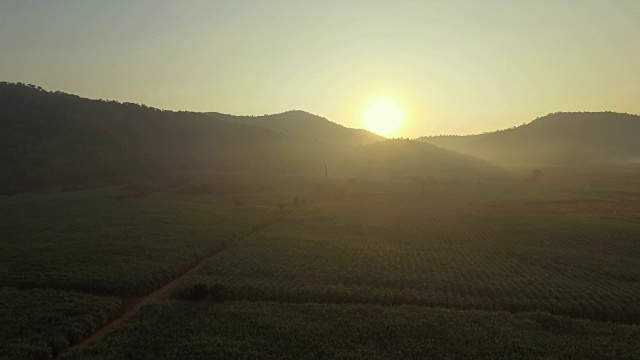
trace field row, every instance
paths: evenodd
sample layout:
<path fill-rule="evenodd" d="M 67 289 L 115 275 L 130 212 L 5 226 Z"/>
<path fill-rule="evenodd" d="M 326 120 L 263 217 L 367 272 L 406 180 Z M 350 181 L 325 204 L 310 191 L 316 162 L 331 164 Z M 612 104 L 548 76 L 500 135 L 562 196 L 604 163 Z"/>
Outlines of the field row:
<path fill-rule="evenodd" d="M 539 217 L 511 218 L 451 214 L 420 217 L 406 212 L 391 218 L 378 217 L 372 212 L 373 221 L 362 219 L 360 213 L 312 210 L 298 213 L 282 222 L 232 245 L 224 252 L 207 262 L 205 267 L 178 290 L 178 297 L 189 298 L 195 288 L 205 289 L 219 299 L 346 303 L 415 304 L 470 309 L 505 310 L 516 312 L 541 310 L 556 314 L 629 323 L 640 323 L 640 256 L 636 234 L 640 233 L 640 226 L 631 223 L 573 218 L 561 219 Z"/>
<path fill-rule="evenodd" d="M 0 286 L 0 319 L 2 323 L 0 327 L 0 359 L 51 359 L 101 326 L 109 319 L 115 316 L 120 309 L 121 304 L 118 298 L 104 297 L 54 290 L 22 290 Z"/>
<path fill-rule="evenodd" d="M 129 199 L 125 201 L 110 200 L 108 190 L 84 192 L 81 197 L 78 193 L 22 195 L 3 203 L 0 209 L 7 220 L 0 229 L 3 236 L 3 250 L 0 256 L 0 285 L 21 288 L 52 288 L 104 295 L 133 296 L 148 293 L 164 282 L 174 277 L 190 264 L 212 252 L 219 251 L 235 240 L 243 237 L 278 219 L 284 213 L 274 208 L 251 206 L 222 206 L 218 204 L 167 199 L 161 196 Z"/>
<path fill-rule="evenodd" d="M 215 359 L 300 359 L 304 358 L 323 359 L 522 359 L 555 358 L 636 360 L 640 356 L 637 340 L 640 336 L 640 328 L 636 326 L 592 322 L 536 313 L 512 315 L 502 312 L 460 311 L 407 306 L 387 307 L 371 305 L 285 304 L 234 302 L 222 303 L 200 302 L 172 302 L 144 308 L 126 325 L 100 342 L 65 355 L 63 359 L 158 359 L 185 359 L 190 358 Z"/>

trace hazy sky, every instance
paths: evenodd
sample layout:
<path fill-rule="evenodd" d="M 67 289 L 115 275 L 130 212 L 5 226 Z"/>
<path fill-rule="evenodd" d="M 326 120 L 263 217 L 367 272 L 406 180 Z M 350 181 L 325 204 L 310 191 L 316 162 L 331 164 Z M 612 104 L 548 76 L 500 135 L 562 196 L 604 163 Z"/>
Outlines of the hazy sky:
<path fill-rule="evenodd" d="M 0 2 L 0 80 L 30 83 L 87 97 L 137 102 L 165 109 L 222 112 L 236 114 L 266 114 L 301 108 L 347 126 L 362 127 L 361 113 L 368 102 L 382 95 L 396 99 L 406 112 L 407 122 L 397 135 L 412 137 L 424 134 L 465 134 L 509 127 L 555 111 L 610 110 L 640 114 L 640 1 L 583 0 L 421 1 L 329 0 L 184 1 L 172 0 L 64 0 L 54 1 L 4 0 Z"/>

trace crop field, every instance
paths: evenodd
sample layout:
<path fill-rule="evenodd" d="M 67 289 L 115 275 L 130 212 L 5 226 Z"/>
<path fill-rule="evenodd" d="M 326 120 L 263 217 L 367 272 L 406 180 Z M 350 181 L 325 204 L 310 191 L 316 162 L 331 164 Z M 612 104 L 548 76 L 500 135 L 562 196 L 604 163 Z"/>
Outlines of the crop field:
<path fill-rule="evenodd" d="M 145 308 L 128 324 L 99 343 L 67 354 L 63 359 L 185 359 L 189 358 L 212 359 L 413 359 L 616 359 L 637 359 L 640 355 L 636 342 L 640 335 L 640 327 L 634 326 L 577 320 L 540 313 L 511 315 L 503 312 L 457 311 L 410 306 L 388 307 L 373 305 L 296 304 L 230 302 L 220 303 L 193 302 L 173 302 Z"/>
<path fill-rule="evenodd" d="M 439 183 L 422 188 L 411 179 L 376 180 L 348 179 L 331 182 L 287 182 L 287 188 L 237 193 L 162 190 L 138 196 L 120 188 L 22 194 L 0 198 L 2 249 L 0 253 L 0 281 L 3 329 L 0 358 L 111 358 L 427 358 L 553 358 L 640 359 L 637 340 L 640 336 L 640 189 L 623 178 L 592 182 L 589 177 L 570 186 L 563 183 Z M 125 311 L 133 315 L 93 342 L 76 347 L 105 324 L 122 317 Z M 168 294 L 134 310 L 129 306 L 172 282 Z"/>
<path fill-rule="evenodd" d="M 1 249 L 0 254 L 0 281 L 2 304 L 3 340 L 0 344 L 0 358 L 49 358 L 91 333 L 108 319 L 114 317 L 121 309 L 121 299 L 146 294 L 178 275 L 192 263 L 222 249 L 233 241 L 253 232 L 283 216 L 284 212 L 264 199 L 239 197 L 199 196 L 197 202 L 191 195 L 159 194 L 123 200 L 113 200 L 124 192 L 120 189 L 108 188 L 86 191 L 24 194 L 0 198 L 0 213 L 4 221 L 0 224 Z"/>
<path fill-rule="evenodd" d="M 164 281 L 174 276 L 193 261 L 223 248 L 229 243 L 273 221 L 280 213 L 276 209 L 263 206 L 241 206 L 213 203 L 202 199 L 198 202 L 162 195 L 116 201 L 108 198 L 119 191 L 112 189 L 94 191 L 42 194 L 27 194 L 8 198 L 1 202 L 0 211 L 5 221 L 0 229 L 3 240 L 3 250 L 0 256 L 0 285 L 24 288 L 44 287 L 118 296 L 140 295 L 151 291 Z"/>
<path fill-rule="evenodd" d="M 1 287 L 0 292 L 0 320 L 3 326 L 0 326 L 1 350 L 0 356 L 7 359 L 32 358 L 39 358 L 46 359 L 63 351 L 71 345 L 94 331 L 117 313 L 120 306 L 120 300 L 116 298 L 96 296 L 56 290 L 20 290 L 13 288 Z"/>
<path fill-rule="evenodd" d="M 366 303 L 396 305 L 409 304 L 468 309 L 501 310 L 516 312 L 539 311 L 588 319 L 634 323 L 640 323 L 640 224 L 619 219 L 599 218 L 577 213 L 560 215 L 539 213 L 537 204 L 528 212 L 524 209 L 508 212 L 461 204 L 430 202 L 428 198 L 399 202 L 391 198 L 366 202 L 344 199 L 327 201 L 293 214 L 286 219 L 233 245 L 226 251 L 208 261 L 203 269 L 184 284 L 177 295 L 187 297 L 193 286 L 212 288 L 216 298 L 232 300 L 259 300 L 285 302 Z"/>

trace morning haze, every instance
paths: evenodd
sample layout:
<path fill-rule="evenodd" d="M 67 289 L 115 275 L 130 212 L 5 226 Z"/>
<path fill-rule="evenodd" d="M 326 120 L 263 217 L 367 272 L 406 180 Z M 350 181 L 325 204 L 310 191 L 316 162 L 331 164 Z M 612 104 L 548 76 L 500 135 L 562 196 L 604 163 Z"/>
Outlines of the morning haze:
<path fill-rule="evenodd" d="M 633 1 L 268 1 L 151 1 L 24 1 L 2 1 L 0 8 L 0 359 L 535 359 L 640 360 L 640 198 L 640 3 Z"/>
<path fill-rule="evenodd" d="M 477 133 L 511 127 L 555 111 L 610 111 L 640 113 L 635 94 L 640 93 L 640 22 L 640 3 L 633 1 L 562 1 L 511 2 L 503 1 L 340 1 L 318 2 L 284 1 L 191 1 L 187 4 L 174 1 L 70 1 L 60 2 L 12 1 L 0 3 L 0 78 L 14 82 L 19 81 L 89 97 L 142 103 L 162 109 L 219 112 L 243 115 L 273 114 L 293 109 L 308 111 L 349 127 L 363 127 L 362 114 L 367 105 L 379 97 L 391 98 L 401 106 L 406 122 L 391 136 L 414 137 L 425 135 Z"/>

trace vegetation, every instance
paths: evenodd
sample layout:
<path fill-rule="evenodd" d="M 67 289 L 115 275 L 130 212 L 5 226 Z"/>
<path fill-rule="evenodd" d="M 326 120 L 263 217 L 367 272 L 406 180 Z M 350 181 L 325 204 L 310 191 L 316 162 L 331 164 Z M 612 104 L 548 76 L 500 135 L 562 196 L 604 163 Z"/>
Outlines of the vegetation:
<path fill-rule="evenodd" d="M 448 150 L 442 149 L 427 143 L 423 143 L 406 139 L 395 139 L 356 147 L 349 156 L 353 159 L 351 167 L 352 173 L 369 178 L 385 178 L 401 176 L 422 176 L 426 175 L 442 180 L 476 180 L 488 181 L 503 180 L 505 176 L 502 170 L 486 162 L 468 155 L 464 155 Z"/>
<path fill-rule="evenodd" d="M 360 145 L 373 143 L 385 140 L 382 136 L 377 135 L 366 130 L 348 128 L 330 121 L 325 118 L 302 111 L 298 110 L 292 110 L 280 114 L 276 114 L 260 116 L 237 116 L 218 113 L 207 113 L 213 118 L 232 122 L 245 125 L 255 126 L 268 129 L 297 138 L 303 138 L 321 142 L 328 142 L 336 144 Z"/>
<path fill-rule="evenodd" d="M 0 191 L 0 238 L 1 358 L 304 358 L 639 358 L 637 340 L 640 335 L 640 169 L 624 166 L 565 168 L 534 165 L 548 160 L 629 163 L 640 154 L 635 138 L 637 117 L 610 113 L 554 114 L 512 130 L 466 138 L 426 139 L 456 150 L 471 149 L 491 160 L 525 159 L 527 167 L 507 169 L 427 143 L 402 139 L 380 141 L 376 135 L 344 128 L 316 116 L 296 111 L 256 118 L 164 111 L 135 104 L 86 99 L 25 84 L 0 83 Z M 114 317 L 115 332 L 88 347 L 72 348 Z M 503 159 L 493 158 L 492 151 L 509 155 Z"/>
<path fill-rule="evenodd" d="M 640 336 L 640 327 L 633 326 L 577 320 L 540 313 L 512 315 L 502 312 L 458 311 L 409 306 L 391 307 L 356 305 L 284 304 L 233 302 L 221 304 L 174 302 L 143 309 L 130 323 L 100 342 L 67 354 L 63 359 L 158 359 L 211 358 L 294 359 L 308 358 L 321 359 L 427 359 L 529 359 L 536 358 L 617 359 L 636 359 L 640 356 L 636 341 Z"/>
<path fill-rule="evenodd" d="M 0 193 L 13 194 L 29 190 L 60 186 L 64 187 L 106 185 L 174 179 L 189 174 L 207 172 L 221 174 L 235 173 L 319 176 L 327 164 L 335 176 L 366 176 L 398 170 L 397 161 L 403 156 L 409 159 L 407 164 L 399 169 L 402 174 L 414 174 L 413 164 L 421 163 L 419 174 L 448 177 L 485 177 L 498 171 L 482 161 L 466 156 L 455 156 L 450 152 L 426 144 L 398 147 L 396 142 L 386 142 L 374 148 L 365 147 L 355 152 L 352 145 L 380 140 L 376 135 L 366 133 L 354 143 L 348 135 L 362 132 L 337 126 L 325 119 L 301 112 L 292 112 L 268 117 L 269 123 L 291 124 L 300 119 L 298 130 L 284 134 L 276 128 L 252 126 L 201 113 L 163 111 L 136 104 L 87 99 L 59 92 L 48 92 L 36 86 L 1 82 L 0 90 Z M 386 147 L 396 155 L 372 164 L 369 152 L 378 153 Z M 298 136 L 301 131 L 316 135 L 314 139 Z"/>
<path fill-rule="evenodd" d="M 34 287 L 64 289 L 99 294 L 127 296 L 145 294 L 177 275 L 192 263 L 224 248 L 233 241 L 261 228 L 282 215 L 274 206 L 256 206 L 250 203 L 246 206 L 230 205 L 220 199 L 208 201 L 203 195 L 196 202 L 185 196 L 156 194 L 144 197 L 136 197 L 118 201 L 112 198 L 129 192 L 108 188 L 99 190 L 57 193 L 27 194 L 4 198 L 0 205 L 0 212 L 5 220 L 0 230 L 3 241 L 3 250 L 0 254 L 0 285 L 24 288 Z"/>
<path fill-rule="evenodd" d="M 418 139 L 438 146 L 503 164 L 531 166 L 547 166 L 556 165 L 567 166 L 603 164 L 640 164 L 640 142 L 636 141 L 640 130 L 640 116 L 636 115 L 608 112 L 558 112 L 537 119 L 527 124 L 514 128 L 472 136 L 447 136 L 423 137 Z"/>
<path fill-rule="evenodd" d="M 132 297 L 150 293 L 207 256 L 214 255 L 178 281 L 173 303 L 150 305 L 103 340 L 65 354 L 71 358 L 157 358 L 160 353 L 169 357 L 313 357 L 410 358 L 423 356 L 521 358 L 538 357 L 632 358 L 640 319 L 640 271 L 637 241 L 640 230 L 640 193 L 632 170 L 594 174 L 563 174 L 545 169 L 539 183 L 524 181 L 531 173 L 523 171 L 523 182 L 480 183 L 467 181 L 449 182 L 417 177 L 336 179 L 207 177 L 79 191 L 29 193 L 1 197 L 3 251 L 0 255 L 0 282 L 11 302 L 5 321 L 17 324 L 34 318 L 41 326 L 9 327 L 3 341 L 16 344 L 9 353 L 28 358 L 57 354 L 92 332 Z M 84 323 L 69 325 L 76 315 L 59 318 L 60 308 L 75 309 Z M 46 294 L 44 302 L 21 307 L 23 295 L 38 302 Z M 115 295 L 122 299 L 101 298 L 94 295 Z M 85 300 L 96 308 L 77 305 Z"/>
<path fill-rule="evenodd" d="M 50 359 L 68 348 L 72 344 L 87 336 L 101 326 L 109 319 L 116 315 L 120 307 L 120 299 L 103 297 L 55 290 L 22 290 L 6 287 L 0 287 L 0 319 L 2 323 L 0 330 L 0 358 L 7 359 Z"/>
<path fill-rule="evenodd" d="M 226 172 L 241 171 L 281 173 L 299 173 L 328 157 L 340 150 L 291 138 L 266 129 L 215 120 L 205 114 L 164 111 L 136 104 L 87 99 L 59 92 L 49 92 L 32 85 L 4 83 L 0 85 L 0 188 L 6 193 L 13 193 L 35 188 L 112 181 L 120 179 L 152 179 L 169 174 L 199 170 Z"/>
<path fill-rule="evenodd" d="M 413 304 L 468 309 L 504 310 L 514 312 L 543 311 L 559 315 L 640 324 L 640 270 L 637 237 L 640 232 L 640 224 L 619 219 L 602 219 L 578 213 L 565 217 L 540 212 L 540 204 L 500 207 L 457 203 L 451 198 L 442 201 L 432 197 L 400 202 L 390 196 L 367 200 L 347 199 L 322 202 L 311 209 L 293 214 L 286 219 L 233 245 L 223 253 L 210 260 L 200 273 L 191 280 L 193 284 L 221 285 L 223 298 L 233 300 L 259 300 L 289 302 L 371 303 L 392 305 Z M 177 295 L 190 291 L 190 283 L 186 283 Z M 552 211 L 556 202 L 549 202 L 546 207 Z"/>

